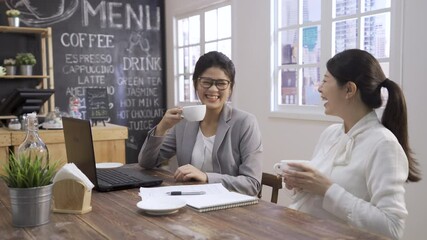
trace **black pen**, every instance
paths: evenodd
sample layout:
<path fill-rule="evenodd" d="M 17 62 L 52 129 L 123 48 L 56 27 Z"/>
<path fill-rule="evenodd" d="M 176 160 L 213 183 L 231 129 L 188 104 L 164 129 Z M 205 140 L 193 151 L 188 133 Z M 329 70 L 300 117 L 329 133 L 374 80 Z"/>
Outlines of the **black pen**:
<path fill-rule="evenodd" d="M 202 195 L 206 193 L 205 191 L 173 191 L 165 193 L 172 196 L 179 195 Z"/>

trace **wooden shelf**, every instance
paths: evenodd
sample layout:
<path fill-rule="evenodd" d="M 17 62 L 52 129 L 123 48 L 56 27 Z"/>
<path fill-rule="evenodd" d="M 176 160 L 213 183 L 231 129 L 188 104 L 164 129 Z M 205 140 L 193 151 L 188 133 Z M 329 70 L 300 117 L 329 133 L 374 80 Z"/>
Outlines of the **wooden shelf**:
<path fill-rule="evenodd" d="M 0 80 L 6 80 L 12 82 L 13 79 L 20 81 L 20 79 L 40 79 L 40 82 L 36 88 L 45 89 L 54 89 L 54 77 L 53 64 L 52 31 L 50 27 L 44 28 L 20 27 L 0 26 L 0 33 L 3 33 L 7 34 L 12 33 L 23 34 L 24 37 L 29 34 L 36 35 L 40 38 L 40 62 L 39 62 L 41 69 L 41 75 L 10 75 L 0 76 Z M 41 111 L 38 113 L 41 115 L 45 115 L 49 112 L 53 111 L 55 107 L 54 93 L 47 102 L 43 105 Z"/>
<path fill-rule="evenodd" d="M 9 33 L 19 33 L 38 34 L 48 34 L 48 29 L 46 28 L 38 28 L 20 27 L 1 26 L 0 27 L 0 32 Z"/>
<path fill-rule="evenodd" d="M 13 115 L 9 115 L 7 116 L 0 116 L 0 120 L 4 120 L 17 118 L 18 117 Z"/>
<path fill-rule="evenodd" d="M 38 78 L 42 79 L 45 78 L 49 78 L 49 76 L 45 75 L 3 75 L 5 76 L 0 76 L 1 79 L 17 79 L 19 78 L 24 79 L 24 78 L 26 79 L 31 78 L 35 79 Z"/>

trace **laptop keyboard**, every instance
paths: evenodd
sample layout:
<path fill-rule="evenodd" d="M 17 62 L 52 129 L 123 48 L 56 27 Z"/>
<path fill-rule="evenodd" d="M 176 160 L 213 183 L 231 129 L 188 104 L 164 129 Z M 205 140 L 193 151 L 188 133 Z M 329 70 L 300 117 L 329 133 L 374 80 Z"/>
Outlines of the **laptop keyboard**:
<path fill-rule="evenodd" d="M 123 184 L 139 182 L 140 180 L 136 178 L 125 174 L 121 172 L 117 171 L 113 169 L 104 169 L 100 171 L 98 169 L 97 174 L 97 178 L 108 183 L 113 184 Z"/>

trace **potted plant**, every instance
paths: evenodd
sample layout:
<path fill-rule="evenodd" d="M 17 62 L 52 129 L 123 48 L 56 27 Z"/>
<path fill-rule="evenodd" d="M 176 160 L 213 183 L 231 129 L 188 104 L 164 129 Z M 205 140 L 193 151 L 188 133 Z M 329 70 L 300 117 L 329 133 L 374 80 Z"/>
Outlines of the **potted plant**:
<path fill-rule="evenodd" d="M 15 75 L 16 73 L 16 60 L 13 58 L 7 58 L 9 59 L 4 59 L 4 63 L 3 65 L 5 66 L 6 70 L 6 74 L 9 75 Z"/>
<path fill-rule="evenodd" d="M 16 9 L 11 9 L 6 11 L 6 14 L 8 18 L 9 26 L 15 27 L 19 27 L 20 19 L 19 20 L 20 12 L 20 11 Z"/>
<path fill-rule="evenodd" d="M 43 161 L 42 157 L 35 155 L 26 155 L 22 154 L 17 156 L 11 152 L 9 156 L 9 162 L 3 166 L 2 177 L 8 186 L 9 188 L 10 198 L 12 209 L 12 222 L 15 227 L 26 227 L 42 225 L 50 221 L 51 206 L 52 190 L 53 185 L 52 180 L 58 168 L 58 162 L 51 164 L 47 161 Z"/>
<path fill-rule="evenodd" d="M 21 75 L 32 75 L 33 66 L 37 63 L 37 62 L 33 54 L 31 53 L 18 53 L 16 57 L 16 64 L 20 66 L 20 69 Z"/>

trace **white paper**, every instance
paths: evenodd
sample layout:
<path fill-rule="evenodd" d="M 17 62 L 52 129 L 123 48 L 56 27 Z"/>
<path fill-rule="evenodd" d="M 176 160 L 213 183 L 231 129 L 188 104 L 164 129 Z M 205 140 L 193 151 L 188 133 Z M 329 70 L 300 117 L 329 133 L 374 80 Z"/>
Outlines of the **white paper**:
<path fill-rule="evenodd" d="M 57 182 L 61 180 L 69 179 L 78 181 L 83 183 L 88 190 L 93 189 L 94 185 L 81 170 L 77 168 L 74 163 L 70 163 L 66 164 L 58 171 L 53 179 L 53 183 Z"/>
<path fill-rule="evenodd" d="M 197 209 L 209 208 L 219 206 L 229 205 L 259 200 L 256 196 L 250 196 L 235 192 L 231 192 L 226 189 L 221 183 L 216 183 L 214 184 L 184 185 L 175 186 L 155 187 L 147 188 L 141 187 L 139 195 L 141 196 L 142 200 L 152 198 L 169 198 L 185 200 L 186 204 Z M 166 193 L 172 191 L 183 191 L 187 192 L 200 191 L 204 191 L 206 194 L 198 195 L 176 195 L 172 196 Z"/>
<path fill-rule="evenodd" d="M 228 193 L 229 191 L 220 183 L 216 183 L 214 184 L 210 184 L 188 185 L 169 186 L 159 187 L 151 187 L 147 188 L 141 187 L 140 190 L 140 195 L 142 198 L 157 197 L 161 197 L 165 196 L 176 198 L 184 198 L 198 196 L 196 195 L 179 195 L 171 196 L 167 194 L 167 192 L 176 191 L 183 191 L 187 192 L 200 191 L 204 191 L 206 195 L 211 195 L 215 194 Z"/>

